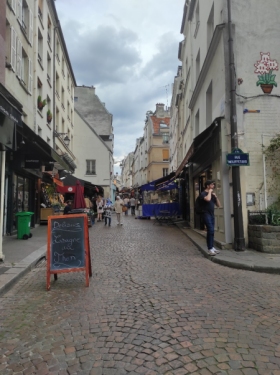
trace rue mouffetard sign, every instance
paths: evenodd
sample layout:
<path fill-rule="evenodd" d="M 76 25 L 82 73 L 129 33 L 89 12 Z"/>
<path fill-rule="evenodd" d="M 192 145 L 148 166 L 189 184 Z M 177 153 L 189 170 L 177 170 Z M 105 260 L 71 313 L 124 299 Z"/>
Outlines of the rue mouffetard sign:
<path fill-rule="evenodd" d="M 249 166 L 250 164 L 249 159 L 249 155 L 248 153 L 244 153 L 241 149 L 237 148 L 236 148 L 232 150 L 232 153 L 227 154 L 226 161 L 227 159 L 227 165 L 232 166 Z"/>

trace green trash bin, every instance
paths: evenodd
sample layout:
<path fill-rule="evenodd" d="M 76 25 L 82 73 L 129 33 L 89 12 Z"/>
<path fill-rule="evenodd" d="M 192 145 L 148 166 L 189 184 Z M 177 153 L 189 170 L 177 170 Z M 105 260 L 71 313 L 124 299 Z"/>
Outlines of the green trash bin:
<path fill-rule="evenodd" d="M 35 213 L 31 212 L 18 212 L 17 214 L 16 212 L 17 222 L 17 238 L 19 239 L 23 239 L 25 240 L 32 237 L 32 235 L 30 232 L 31 216 Z"/>

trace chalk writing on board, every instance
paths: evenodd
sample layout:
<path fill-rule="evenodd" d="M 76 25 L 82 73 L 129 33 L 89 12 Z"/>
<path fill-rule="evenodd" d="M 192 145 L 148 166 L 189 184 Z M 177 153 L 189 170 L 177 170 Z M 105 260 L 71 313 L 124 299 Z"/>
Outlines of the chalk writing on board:
<path fill-rule="evenodd" d="M 53 266 L 56 267 L 60 267 L 63 265 L 64 265 L 68 267 L 70 263 L 73 266 L 79 267 L 81 264 L 81 260 L 77 260 L 75 255 L 73 253 L 61 252 L 63 253 L 54 252 L 53 256 L 54 256 L 53 262 Z"/>
<path fill-rule="evenodd" d="M 60 235 L 54 235 L 53 238 L 52 244 L 66 244 L 71 246 L 75 244 L 76 243 L 80 243 L 80 238 L 64 238 Z"/>
<path fill-rule="evenodd" d="M 83 230 L 83 229 L 79 222 L 73 223 L 69 223 L 65 221 L 64 221 L 61 223 L 57 221 L 54 221 L 53 224 L 52 230 L 54 231 L 58 230 L 61 231 L 65 231 L 78 232 Z"/>

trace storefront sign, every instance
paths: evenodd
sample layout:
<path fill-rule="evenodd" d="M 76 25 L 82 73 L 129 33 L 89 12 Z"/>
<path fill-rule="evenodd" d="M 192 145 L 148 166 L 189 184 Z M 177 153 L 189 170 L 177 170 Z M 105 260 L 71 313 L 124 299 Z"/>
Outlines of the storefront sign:
<path fill-rule="evenodd" d="M 32 169 L 40 169 L 41 163 L 39 159 L 33 156 L 33 157 L 30 155 L 26 155 L 25 158 L 25 168 Z"/>
<path fill-rule="evenodd" d="M 249 166 L 250 164 L 249 159 L 249 155 L 248 153 L 244 153 L 241 149 L 237 148 L 234 148 L 232 152 L 227 155 L 227 165 L 232 166 Z"/>

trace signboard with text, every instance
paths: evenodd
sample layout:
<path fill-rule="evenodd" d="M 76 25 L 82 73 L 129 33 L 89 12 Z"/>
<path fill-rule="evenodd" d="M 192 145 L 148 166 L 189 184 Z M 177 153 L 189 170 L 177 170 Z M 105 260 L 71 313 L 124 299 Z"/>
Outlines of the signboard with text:
<path fill-rule="evenodd" d="M 250 164 L 249 159 L 249 155 L 248 153 L 244 153 L 241 149 L 237 148 L 235 149 L 233 149 L 232 153 L 227 154 L 226 158 L 227 162 L 227 165 L 232 166 L 249 166 Z"/>

